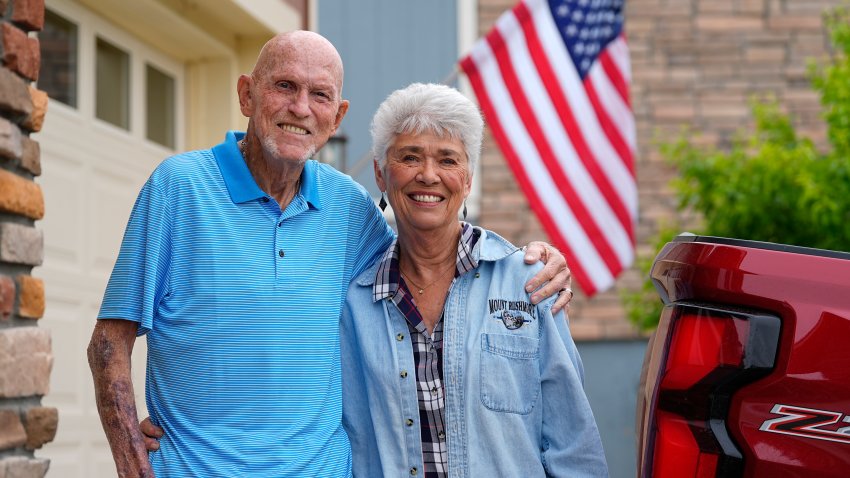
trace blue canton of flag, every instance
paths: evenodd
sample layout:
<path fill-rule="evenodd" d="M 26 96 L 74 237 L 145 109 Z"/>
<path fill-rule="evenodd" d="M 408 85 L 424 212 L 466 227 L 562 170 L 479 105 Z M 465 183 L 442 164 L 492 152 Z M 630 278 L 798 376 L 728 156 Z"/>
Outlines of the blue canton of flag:
<path fill-rule="evenodd" d="M 564 41 L 581 78 L 584 79 L 598 56 L 608 44 L 619 36 L 623 27 L 623 12 L 624 0 L 549 0 L 553 18 Z"/>

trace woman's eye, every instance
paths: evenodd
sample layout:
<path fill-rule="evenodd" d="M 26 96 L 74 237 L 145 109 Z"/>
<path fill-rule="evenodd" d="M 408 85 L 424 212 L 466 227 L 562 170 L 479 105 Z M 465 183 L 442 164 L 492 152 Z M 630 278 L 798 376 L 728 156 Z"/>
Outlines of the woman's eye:
<path fill-rule="evenodd" d="M 402 157 L 402 161 L 408 162 L 412 162 L 417 160 L 418 159 L 416 156 L 412 155 L 406 155 Z"/>

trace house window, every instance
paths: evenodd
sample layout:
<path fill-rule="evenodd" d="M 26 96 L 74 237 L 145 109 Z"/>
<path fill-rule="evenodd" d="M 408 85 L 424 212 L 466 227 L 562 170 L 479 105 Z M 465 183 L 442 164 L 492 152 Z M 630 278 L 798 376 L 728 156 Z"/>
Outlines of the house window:
<path fill-rule="evenodd" d="M 41 63 L 38 81 L 38 88 L 47 93 L 50 98 L 75 108 L 77 107 L 77 95 L 78 29 L 77 25 L 50 10 L 45 10 L 44 26 L 39 35 L 39 39 L 41 51 Z"/>
<path fill-rule="evenodd" d="M 148 64 L 146 68 L 146 105 L 147 139 L 172 149 L 175 147 L 175 81 L 173 77 Z"/>
<path fill-rule="evenodd" d="M 129 69 L 130 61 L 129 54 L 125 51 L 98 37 L 96 43 L 96 76 L 95 80 L 96 100 L 96 117 L 129 131 L 130 104 L 130 73 Z"/>

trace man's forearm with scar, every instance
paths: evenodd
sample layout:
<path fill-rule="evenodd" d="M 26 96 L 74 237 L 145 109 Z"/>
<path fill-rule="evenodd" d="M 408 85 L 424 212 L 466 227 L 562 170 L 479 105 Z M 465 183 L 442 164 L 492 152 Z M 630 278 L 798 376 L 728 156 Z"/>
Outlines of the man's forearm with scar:
<path fill-rule="evenodd" d="M 119 478 L 150 478 L 154 476 L 139 427 L 131 374 L 131 354 L 136 337 L 137 323 L 124 320 L 98 320 L 88 347 L 88 360 L 93 376 L 98 412 L 111 449 L 118 473 Z"/>

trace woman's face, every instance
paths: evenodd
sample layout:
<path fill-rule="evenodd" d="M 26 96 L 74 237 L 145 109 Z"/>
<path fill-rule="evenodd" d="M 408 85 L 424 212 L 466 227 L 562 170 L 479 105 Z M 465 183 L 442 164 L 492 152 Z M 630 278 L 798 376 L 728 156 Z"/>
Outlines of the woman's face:
<path fill-rule="evenodd" d="M 398 134 L 387 150 L 386 164 L 383 171 L 375 164 L 376 180 L 381 191 L 386 193 L 401 231 L 406 228 L 421 231 L 439 230 L 457 223 L 458 211 L 470 191 L 471 179 L 468 158 L 461 140 L 448 137 L 441 137 L 429 131 L 416 134 Z"/>

